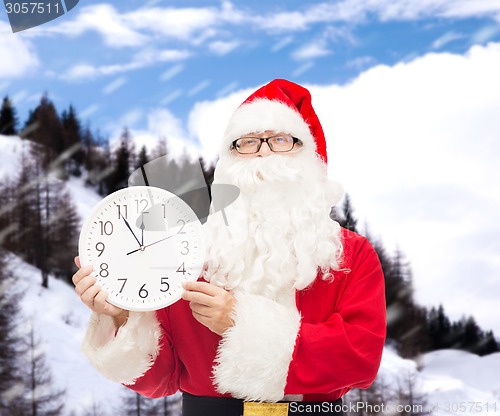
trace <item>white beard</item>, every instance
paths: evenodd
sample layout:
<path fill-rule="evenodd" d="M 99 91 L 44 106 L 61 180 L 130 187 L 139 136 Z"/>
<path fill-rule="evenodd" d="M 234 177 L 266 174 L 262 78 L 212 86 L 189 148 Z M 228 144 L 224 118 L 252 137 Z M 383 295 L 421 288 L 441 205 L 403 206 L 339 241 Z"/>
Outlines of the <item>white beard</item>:
<path fill-rule="evenodd" d="M 339 201 L 342 195 L 342 186 L 328 180 L 322 163 L 315 157 L 300 151 L 292 155 L 271 155 L 266 157 L 245 159 L 229 155 L 220 159 L 215 172 L 214 184 L 232 184 L 240 188 L 240 194 L 236 201 L 224 210 L 228 225 L 220 212 L 210 215 L 205 225 L 208 247 L 206 278 L 212 283 L 230 290 L 235 289 L 268 297 L 277 301 L 286 299 L 289 303 L 291 291 L 304 289 L 314 281 L 320 268 L 325 279 L 332 278 L 331 270 L 338 269 L 342 253 L 339 224 L 329 217 L 331 207 Z"/>

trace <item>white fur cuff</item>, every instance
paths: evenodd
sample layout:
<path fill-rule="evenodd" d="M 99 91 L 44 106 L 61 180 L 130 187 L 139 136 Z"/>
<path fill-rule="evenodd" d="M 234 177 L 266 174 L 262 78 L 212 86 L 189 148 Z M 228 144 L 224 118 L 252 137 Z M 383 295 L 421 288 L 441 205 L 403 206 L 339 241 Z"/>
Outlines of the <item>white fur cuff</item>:
<path fill-rule="evenodd" d="M 215 384 L 220 393 L 230 393 L 233 397 L 256 401 L 280 401 L 283 397 L 288 371 L 300 325 L 300 315 L 293 303 L 288 307 L 262 296 L 245 293 L 234 293 L 237 302 L 235 307 L 234 318 L 235 325 L 226 331 L 219 346 L 214 373 Z"/>
<path fill-rule="evenodd" d="M 161 333 L 160 326 L 156 318 L 155 312 L 130 312 L 128 322 L 120 328 L 115 336 L 115 328 L 112 317 L 99 314 L 92 314 L 81 348 L 93 366 L 106 378 L 124 384 L 133 384 L 136 379 L 141 376 L 152 366 L 159 352 L 159 341 Z"/>

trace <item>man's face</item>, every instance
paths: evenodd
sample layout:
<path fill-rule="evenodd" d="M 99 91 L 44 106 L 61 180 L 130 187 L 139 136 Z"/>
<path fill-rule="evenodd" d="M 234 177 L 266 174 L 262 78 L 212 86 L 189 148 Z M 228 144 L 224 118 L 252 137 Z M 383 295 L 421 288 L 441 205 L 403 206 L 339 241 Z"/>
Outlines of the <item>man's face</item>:
<path fill-rule="evenodd" d="M 254 153 L 241 153 L 233 146 L 231 150 L 232 155 L 240 158 L 247 159 L 261 157 L 265 157 L 276 153 L 277 154 L 290 156 L 298 152 L 302 147 L 302 142 L 299 141 L 294 143 L 290 143 L 291 149 L 284 151 L 279 151 L 279 148 L 272 152 L 269 142 L 262 142 L 258 151 Z M 278 140 L 281 142 L 285 139 L 291 138 L 290 135 L 283 132 L 276 132 L 271 130 L 267 130 L 260 133 L 252 133 L 242 136 L 242 139 L 248 139 L 250 140 L 255 139 L 255 144 L 259 143 L 259 139 L 264 138 L 270 138 L 270 140 Z"/>

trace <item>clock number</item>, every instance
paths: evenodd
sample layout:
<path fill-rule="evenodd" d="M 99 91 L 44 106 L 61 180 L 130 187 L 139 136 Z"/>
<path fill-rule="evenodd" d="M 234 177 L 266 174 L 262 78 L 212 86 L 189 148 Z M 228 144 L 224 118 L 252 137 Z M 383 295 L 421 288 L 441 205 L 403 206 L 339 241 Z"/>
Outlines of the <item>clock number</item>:
<path fill-rule="evenodd" d="M 116 279 L 119 281 L 123 281 L 123 283 L 120 289 L 119 293 L 122 293 L 123 290 L 127 281 L 127 278 L 120 278 Z"/>
<path fill-rule="evenodd" d="M 176 222 L 179 223 L 177 224 L 182 223 L 181 227 L 177 233 L 178 234 L 185 234 L 185 230 L 184 232 L 183 229 L 186 223 L 184 220 L 180 219 Z"/>
<path fill-rule="evenodd" d="M 128 205 L 119 205 L 117 203 L 118 213 L 118 220 L 119 220 L 123 217 L 123 218 L 128 219 Z M 125 215 L 122 215 L 122 206 L 123 206 L 124 214 Z"/>
<path fill-rule="evenodd" d="M 136 199 L 135 202 L 136 200 L 137 213 L 148 213 L 146 210 L 148 206 L 148 202 L 146 199 L 142 199 L 140 200 Z M 142 205 L 144 207 L 141 209 Z"/>
<path fill-rule="evenodd" d="M 160 288 L 161 293 L 162 292 L 166 292 L 168 291 L 170 287 L 168 281 L 168 277 L 161 277 L 161 286 L 165 285 L 167 287 L 163 288 Z"/>
<path fill-rule="evenodd" d="M 103 254 L 105 247 L 104 243 L 100 242 L 98 242 L 95 247 L 97 251 L 99 251 L 98 257 L 99 257 Z"/>
<path fill-rule="evenodd" d="M 176 271 L 182 273 L 184 275 L 186 272 L 184 262 L 183 262 Z"/>
<path fill-rule="evenodd" d="M 144 299 L 145 298 L 147 297 L 149 293 L 148 292 L 145 288 L 145 283 L 140 289 L 138 294 L 139 294 L 140 297 Z"/>
<path fill-rule="evenodd" d="M 113 232 L 113 226 L 112 222 L 108 221 L 104 222 L 103 221 L 99 221 L 100 225 L 101 235 L 111 235 Z"/>
<path fill-rule="evenodd" d="M 163 216 L 165 220 L 166 217 L 166 204 L 162 204 L 163 210 Z"/>
<path fill-rule="evenodd" d="M 109 276 L 108 265 L 107 263 L 102 263 L 100 266 L 100 270 L 99 275 L 104 278 Z"/>
<path fill-rule="evenodd" d="M 184 246 L 182 251 L 181 252 L 182 255 L 187 255 L 189 252 L 189 242 L 187 241 L 182 241 L 182 243 Z"/>

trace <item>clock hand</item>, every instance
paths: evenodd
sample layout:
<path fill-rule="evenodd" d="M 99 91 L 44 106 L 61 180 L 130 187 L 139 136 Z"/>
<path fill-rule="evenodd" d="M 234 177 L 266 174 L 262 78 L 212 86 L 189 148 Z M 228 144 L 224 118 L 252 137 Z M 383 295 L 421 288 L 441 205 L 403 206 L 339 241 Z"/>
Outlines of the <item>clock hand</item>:
<path fill-rule="evenodd" d="M 123 217 L 122 217 L 126 225 L 129 229 L 136 240 L 141 247 L 142 247 L 142 245 L 139 241 L 132 229 L 127 220 Z"/>
<path fill-rule="evenodd" d="M 144 249 L 153 245 L 161 242 L 174 236 L 178 234 L 174 234 L 161 239 L 156 241 L 145 246 L 141 246 L 140 248 L 127 253 L 127 255 L 140 251 L 144 251 Z"/>
<path fill-rule="evenodd" d="M 145 227 L 144 222 L 144 213 L 142 213 L 142 221 L 140 226 L 141 230 L 141 246 L 145 245 L 144 244 L 144 231 Z"/>

